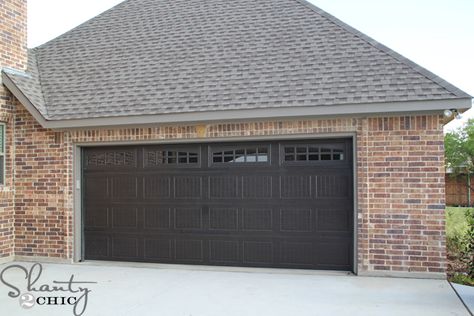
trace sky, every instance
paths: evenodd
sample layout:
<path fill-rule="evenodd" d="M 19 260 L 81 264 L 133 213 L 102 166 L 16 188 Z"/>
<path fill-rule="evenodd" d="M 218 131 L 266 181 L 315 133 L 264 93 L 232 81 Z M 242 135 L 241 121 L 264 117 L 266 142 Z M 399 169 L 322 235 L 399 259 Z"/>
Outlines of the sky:
<path fill-rule="evenodd" d="M 474 0 L 468 0 L 309 0 L 314 4 L 359 30 L 429 70 L 473 96 L 474 94 Z M 56 37 L 124 0 L 28 0 L 28 47 L 36 47 Z M 474 118 L 474 109 L 464 113 L 461 120 L 454 120 L 445 127 L 445 131 L 451 131 L 463 125 L 468 118 Z"/>

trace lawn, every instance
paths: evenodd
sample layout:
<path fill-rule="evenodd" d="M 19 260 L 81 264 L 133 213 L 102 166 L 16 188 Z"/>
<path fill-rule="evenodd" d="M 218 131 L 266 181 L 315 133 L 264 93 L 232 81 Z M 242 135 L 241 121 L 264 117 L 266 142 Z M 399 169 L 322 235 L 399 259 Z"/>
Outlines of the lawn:
<path fill-rule="evenodd" d="M 462 207 L 446 207 L 446 221 L 447 219 L 446 228 L 446 233 L 448 238 L 465 234 L 468 228 L 467 223 L 465 216 L 465 211 L 470 208 Z"/>

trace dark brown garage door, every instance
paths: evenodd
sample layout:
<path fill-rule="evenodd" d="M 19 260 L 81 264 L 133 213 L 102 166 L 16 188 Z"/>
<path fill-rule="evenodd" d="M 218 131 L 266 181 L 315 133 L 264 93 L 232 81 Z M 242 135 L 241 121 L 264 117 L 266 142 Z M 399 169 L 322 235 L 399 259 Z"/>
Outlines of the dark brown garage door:
<path fill-rule="evenodd" d="M 297 141 L 134 146 L 118 147 L 83 148 L 83 168 L 84 259 L 217 265 L 352 270 L 353 262 L 353 181 L 351 140 Z"/>

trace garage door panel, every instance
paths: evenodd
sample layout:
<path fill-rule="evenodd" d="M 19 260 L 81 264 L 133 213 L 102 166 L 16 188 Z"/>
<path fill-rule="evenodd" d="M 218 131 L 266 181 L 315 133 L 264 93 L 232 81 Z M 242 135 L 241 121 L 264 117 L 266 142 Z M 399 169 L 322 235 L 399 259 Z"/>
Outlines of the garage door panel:
<path fill-rule="evenodd" d="M 213 176 L 208 178 L 209 188 L 209 199 L 236 199 L 240 198 L 239 181 L 239 176 Z"/>
<path fill-rule="evenodd" d="M 84 179 L 84 197 L 86 201 L 100 201 L 109 198 L 110 196 L 109 177 L 101 175 L 90 175 Z"/>
<path fill-rule="evenodd" d="M 282 256 L 281 261 L 283 265 L 294 265 L 304 267 L 310 267 L 314 265 L 314 242 L 297 242 L 285 241 L 281 243 L 281 252 Z"/>
<path fill-rule="evenodd" d="M 352 251 L 352 247 L 350 242 L 344 239 L 335 238 L 333 239 L 328 239 L 320 241 L 316 246 L 317 250 L 317 255 L 316 260 L 318 265 L 323 268 L 335 269 L 344 268 L 349 268 L 351 265 Z"/>
<path fill-rule="evenodd" d="M 178 230 L 202 230 L 203 226 L 203 209 L 200 207 L 181 207 L 174 209 L 174 228 Z"/>
<path fill-rule="evenodd" d="M 316 176 L 316 198 L 350 198 L 352 195 L 351 181 L 350 176 L 346 175 L 324 175 Z"/>
<path fill-rule="evenodd" d="M 144 208 L 144 229 L 149 230 L 167 230 L 171 229 L 172 216 L 171 207 L 150 206 Z"/>
<path fill-rule="evenodd" d="M 121 206 L 117 207 L 111 207 L 112 223 L 112 229 L 138 229 L 138 223 L 139 211 L 137 207 L 129 206 Z"/>
<path fill-rule="evenodd" d="M 312 208 L 301 208 L 289 207 L 287 208 L 280 208 L 280 225 L 279 229 L 283 232 L 289 232 L 302 233 L 311 232 L 313 229 L 313 218 L 314 216 Z"/>
<path fill-rule="evenodd" d="M 112 239 L 112 257 L 118 258 L 129 259 L 139 258 L 139 238 L 135 237 L 131 237 L 119 236 L 115 235 Z"/>
<path fill-rule="evenodd" d="M 239 241 L 233 240 L 209 240 L 209 262 L 219 264 L 219 263 L 226 264 L 237 264 L 241 263 L 240 246 Z"/>
<path fill-rule="evenodd" d="M 137 199 L 138 195 L 138 177 L 133 175 L 119 175 L 110 177 L 110 179 L 112 190 L 111 198 L 118 201 L 123 200 L 129 199 L 133 200 Z"/>
<path fill-rule="evenodd" d="M 169 262 L 173 260 L 173 256 L 174 250 L 173 246 L 174 244 L 174 239 L 167 238 L 166 236 L 159 236 L 159 238 L 144 238 L 144 260 L 148 259 L 152 261 L 157 260 L 163 262 Z"/>
<path fill-rule="evenodd" d="M 351 210 L 349 210 L 346 208 L 318 208 L 316 212 L 317 212 L 317 230 L 321 232 L 327 232 L 334 231 L 351 232 L 353 224 L 352 225 L 352 220 L 349 214 Z"/>
<path fill-rule="evenodd" d="M 265 266 L 274 264 L 274 243 L 270 241 L 243 241 L 243 263 L 246 264 L 262 265 Z"/>
<path fill-rule="evenodd" d="M 212 207 L 209 211 L 209 229 L 219 231 L 231 231 L 233 232 L 239 229 L 239 208 L 219 207 Z"/>
<path fill-rule="evenodd" d="M 97 234 L 90 232 L 85 235 L 84 242 L 85 254 L 87 258 L 94 259 L 106 259 L 110 257 L 110 236 L 107 234 Z"/>
<path fill-rule="evenodd" d="M 174 179 L 174 198 L 184 200 L 194 200 L 203 198 L 203 176 L 175 176 Z"/>
<path fill-rule="evenodd" d="M 233 144 L 189 145 L 150 145 L 84 149 L 83 158 L 91 160 L 83 169 L 84 244 L 86 259 L 195 264 L 349 270 L 352 266 L 353 232 L 353 197 L 351 147 L 351 140 L 317 141 L 254 142 Z"/>
<path fill-rule="evenodd" d="M 204 240 L 200 239 L 176 239 L 175 242 L 175 257 L 177 262 L 191 262 L 196 263 L 194 262 L 203 263 L 204 261 Z"/>
<path fill-rule="evenodd" d="M 169 176 L 151 175 L 149 176 L 144 176 L 143 181 L 143 190 L 144 194 L 143 196 L 145 200 L 170 199 L 172 196 L 172 178 Z"/>
<path fill-rule="evenodd" d="M 102 206 L 98 205 L 96 206 L 92 206 L 86 209 L 88 210 L 85 214 L 84 218 L 86 226 L 91 229 L 107 229 L 109 226 L 109 208 L 105 206 Z"/>
<path fill-rule="evenodd" d="M 269 199 L 273 198 L 273 181 L 274 177 L 267 175 L 252 175 L 250 176 L 244 176 L 241 178 L 242 184 L 242 195 L 243 199 Z"/>
<path fill-rule="evenodd" d="M 273 217 L 274 217 L 272 208 L 264 207 L 259 208 L 244 208 L 242 211 L 242 230 L 252 232 L 250 231 L 259 232 L 271 232 L 273 229 L 273 221 L 274 223 Z"/>
<path fill-rule="evenodd" d="M 280 197 L 283 199 L 312 199 L 311 180 L 311 176 L 305 175 L 285 175 L 280 177 Z"/>

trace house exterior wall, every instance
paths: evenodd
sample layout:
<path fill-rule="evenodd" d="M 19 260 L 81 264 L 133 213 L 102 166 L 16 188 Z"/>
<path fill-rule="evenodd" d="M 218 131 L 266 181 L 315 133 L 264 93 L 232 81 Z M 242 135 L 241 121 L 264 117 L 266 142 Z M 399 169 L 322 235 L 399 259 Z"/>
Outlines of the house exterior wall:
<path fill-rule="evenodd" d="M 74 149 L 76 144 L 110 142 L 157 142 L 167 140 L 208 140 L 213 138 L 252 137 L 262 136 L 305 135 L 317 137 L 322 134 L 354 133 L 356 137 L 357 237 L 358 271 L 363 272 L 389 271 L 394 272 L 431 272 L 444 273 L 446 266 L 445 244 L 443 120 L 439 115 L 292 120 L 231 123 L 212 123 L 204 125 L 180 125 L 172 126 L 75 130 L 59 132 L 42 128 L 21 104 L 17 103 L 14 115 L 16 144 L 15 149 L 15 255 L 20 256 L 36 256 L 72 260 L 74 253 L 74 211 L 74 196 L 73 191 Z"/>
<path fill-rule="evenodd" d="M 27 55 L 26 54 L 26 0 L 0 0 L 0 70 L 4 67 L 9 67 L 22 70 L 26 68 Z M 13 232 L 14 210 L 13 192 L 12 192 L 14 177 L 12 170 L 13 152 L 9 150 L 6 157 L 6 166 L 5 185 L 0 185 L 0 261 L 4 258 L 13 255 L 13 242 L 14 236 Z M 10 149 L 14 147 L 13 140 L 13 122 L 12 117 L 14 109 L 14 99 L 10 92 L 2 85 L 0 80 L 0 123 L 6 124 L 6 147 Z"/>

